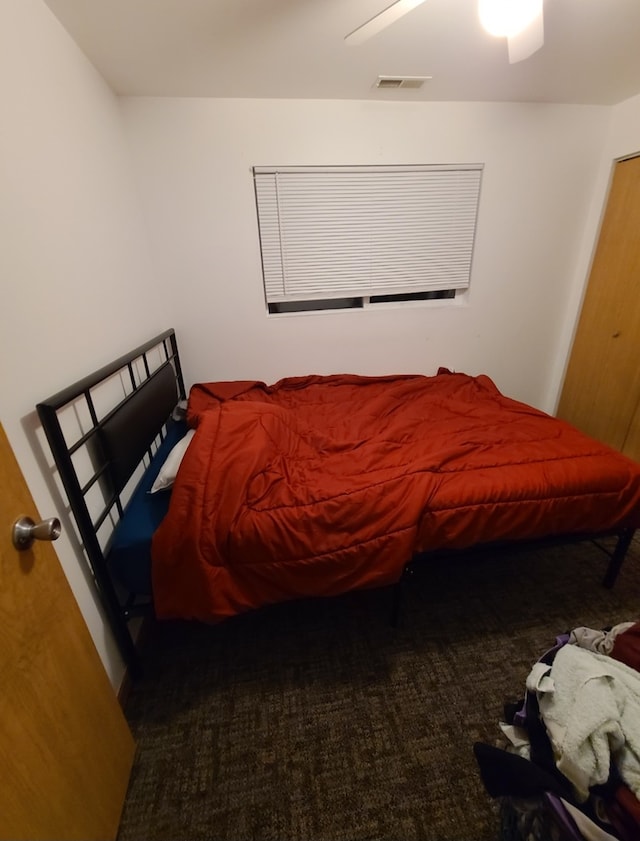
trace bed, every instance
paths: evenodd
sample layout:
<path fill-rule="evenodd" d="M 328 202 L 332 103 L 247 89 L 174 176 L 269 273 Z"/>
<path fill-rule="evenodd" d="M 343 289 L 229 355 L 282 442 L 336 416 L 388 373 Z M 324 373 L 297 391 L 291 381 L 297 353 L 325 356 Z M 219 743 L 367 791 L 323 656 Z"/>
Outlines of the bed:
<path fill-rule="evenodd" d="M 379 377 L 340 375 L 286 378 L 270 386 L 259 381 L 195 383 L 186 397 L 175 333 L 169 330 L 42 403 L 37 409 L 98 588 L 125 659 L 135 674 L 138 664 L 128 622 L 151 608 L 157 617 L 215 622 L 269 604 L 297 598 L 336 595 L 354 589 L 400 585 L 413 565 L 475 548 L 544 540 L 575 540 L 610 535 L 618 537 L 603 583 L 612 587 L 640 518 L 640 465 L 543 412 L 502 395 L 488 376 L 470 376 L 441 369 L 433 376 L 402 375 Z M 94 393 L 114 380 L 122 391 L 112 405 L 99 412 Z M 72 413 L 75 433 L 65 432 L 63 420 Z M 87 450 L 82 469 L 77 455 Z"/>

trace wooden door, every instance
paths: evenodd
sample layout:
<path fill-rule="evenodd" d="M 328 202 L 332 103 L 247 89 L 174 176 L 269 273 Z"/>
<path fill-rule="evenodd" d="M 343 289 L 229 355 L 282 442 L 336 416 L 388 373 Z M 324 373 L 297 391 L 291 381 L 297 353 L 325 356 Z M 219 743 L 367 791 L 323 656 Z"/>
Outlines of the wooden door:
<path fill-rule="evenodd" d="M 0 708 L 0 839 L 74 840 L 112 839 L 116 836 L 134 754 L 133 738 L 51 543 L 38 541 L 27 551 L 16 551 L 11 540 L 12 523 L 25 514 L 38 523 L 39 517 L 3 429 L 0 424 Z"/>
<path fill-rule="evenodd" d="M 640 395 L 640 156 L 616 164 L 606 210 L 557 414 L 590 435 L 620 450 L 624 450 Z"/>

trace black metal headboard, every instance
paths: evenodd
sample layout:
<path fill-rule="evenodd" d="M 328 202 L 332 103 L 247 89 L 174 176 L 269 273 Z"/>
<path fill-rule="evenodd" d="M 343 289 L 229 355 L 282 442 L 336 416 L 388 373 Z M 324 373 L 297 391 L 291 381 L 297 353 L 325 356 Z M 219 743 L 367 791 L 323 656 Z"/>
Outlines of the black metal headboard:
<path fill-rule="evenodd" d="M 166 433 L 166 426 L 178 401 L 186 397 L 175 332 L 171 328 L 38 404 L 37 411 L 63 485 L 95 583 L 122 656 L 134 677 L 139 671 L 137 651 L 127 622 L 150 608 L 150 601 L 139 602 L 136 594 L 122 592 L 111 577 L 106 558 L 109 537 L 145 467 Z"/>

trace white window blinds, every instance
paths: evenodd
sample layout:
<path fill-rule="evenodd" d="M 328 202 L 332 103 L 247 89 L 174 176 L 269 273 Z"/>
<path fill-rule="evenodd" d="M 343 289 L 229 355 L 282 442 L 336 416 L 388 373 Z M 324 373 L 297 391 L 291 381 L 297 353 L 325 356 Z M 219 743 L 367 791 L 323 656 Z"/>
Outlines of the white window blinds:
<path fill-rule="evenodd" d="M 266 298 L 268 303 L 277 302 L 460 289 L 468 288 L 483 165 L 468 165 L 337 167 L 254 167 L 254 175 Z"/>

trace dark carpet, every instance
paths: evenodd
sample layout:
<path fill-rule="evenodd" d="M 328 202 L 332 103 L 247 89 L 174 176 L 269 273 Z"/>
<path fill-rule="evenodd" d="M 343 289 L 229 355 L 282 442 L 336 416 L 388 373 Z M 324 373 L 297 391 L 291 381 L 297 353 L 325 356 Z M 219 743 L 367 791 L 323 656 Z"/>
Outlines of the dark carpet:
<path fill-rule="evenodd" d="M 275 606 L 213 626 L 187 623 L 158 623 L 144 654 L 144 675 L 134 686 L 125 708 L 138 748 L 120 830 L 119 841 L 195 839 L 255 840 L 420 839 L 427 841 L 484 841 L 498 837 L 497 809 L 482 787 L 472 751 L 474 740 L 496 742 L 504 702 L 521 698 L 531 664 L 554 642 L 556 634 L 580 625 L 600 628 L 640 617 L 640 544 L 634 542 L 615 587 L 608 591 L 599 584 L 609 559 L 590 543 L 433 563 L 409 582 L 401 628 L 391 628 L 389 589 Z"/>

